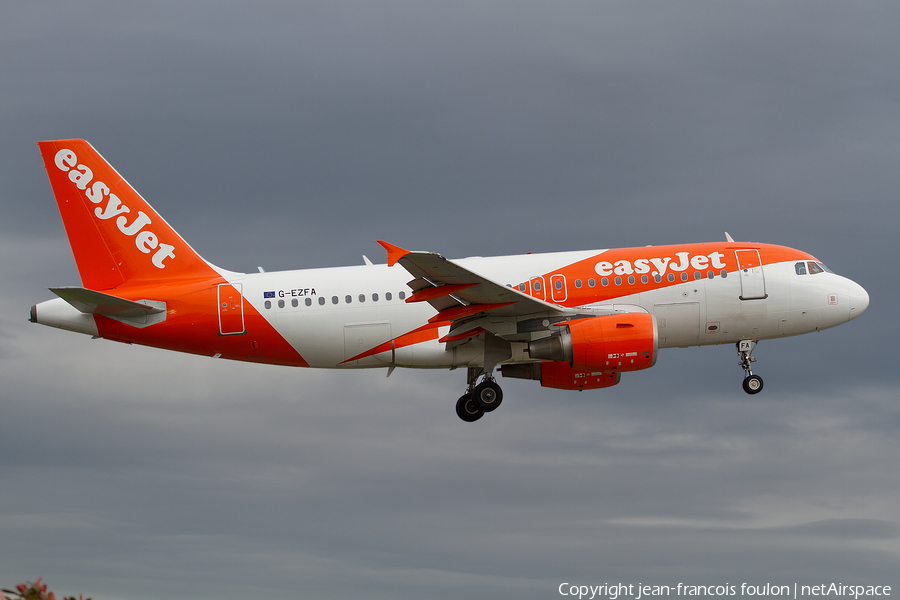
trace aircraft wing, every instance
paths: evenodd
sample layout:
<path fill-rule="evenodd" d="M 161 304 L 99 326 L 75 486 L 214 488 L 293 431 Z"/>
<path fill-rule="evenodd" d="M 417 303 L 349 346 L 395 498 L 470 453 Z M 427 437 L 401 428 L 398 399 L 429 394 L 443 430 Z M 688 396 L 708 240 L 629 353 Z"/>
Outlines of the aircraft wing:
<path fill-rule="evenodd" d="M 436 253 L 408 251 L 383 241 L 378 242 L 387 250 L 389 267 L 399 263 L 415 278 L 407 284 L 413 289 L 413 294 L 405 302 L 429 302 L 438 312 L 428 322 L 452 321 L 451 335 L 441 340 L 447 342 L 459 341 L 477 334 L 476 330 L 459 327 L 461 321 L 475 323 L 479 316 L 511 318 L 540 314 L 562 315 L 567 312 L 563 307 L 540 300 L 473 272 Z"/>

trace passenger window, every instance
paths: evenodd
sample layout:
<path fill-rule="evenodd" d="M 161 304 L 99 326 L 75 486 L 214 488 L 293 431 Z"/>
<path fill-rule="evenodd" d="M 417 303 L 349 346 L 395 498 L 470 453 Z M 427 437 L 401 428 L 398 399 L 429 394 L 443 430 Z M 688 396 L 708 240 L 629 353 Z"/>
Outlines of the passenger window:
<path fill-rule="evenodd" d="M 346 304 L 350 304 L 352 301 L 352 296 L 350 295 L 346 295 L 345 298 L 345 302 Z"/>
<path fill-rule="evenodd" d="M 630 276 L 629 275 L 628 280 L 629 285 L 634 285 L 635 281 L 635 280 L 634 276 Z"/>
<path fill-rule="evenodd" d="M 392 300 L 392 296 L 391 292 L 387 292 L 386 291 L 385 296 L 386 301 L 388 301 Z"/>
<path fill-rule="evenodd" d="M 615 285 L 617 286 L 621 286 L 622 282 L 622 281 L 621 277 L 616 277 L 615 280 Z"/>
<path fill-rule="evenodd" d="M 698 271 L 694 273 L 694 279 L 696 280 L 700 280 L 702 277 L 702 273 L 701 273 Z"/>
<path fill-rule="evenodd" d="M 361 303 L 365 302 L 365 295 L 363 294 L 359 294 L 359 302 Z"/>
<path fill-rule="evenodd" d="M 722 271 L 721 269 L 720 276 L 723 278 L 727 278 L 727 270 L 723 269 Z"/>
<path fill-rule="evenodd" d="M 714 272 L 711 270 L 707 272 L 707 278 L 709 279 L 713 279 L 714 277 Z"/>
<path fill-rule="evenodd" d="M 306 298 L 305 301 L 305 305 L 308 307 L 312 305 L 312 299 L 310 298 Z"/>
<path fill-rule="evenodd" d="M 580 289 L 582 286 L 582 280 L 578 279 L 576 279 L 575 282 L 575 287 Z"/>
<path fill-rule="evenodd" d="M 271 302 L 272 301 L 266 300 L 264 304 L 265 309 L 271 309 Z"/>
<path fill-rule="evenodd" d="M 821 273 L 825 271 L 816 263 L 814 262 L 809 262 L 808 264 L 809 270 L 809 274 L 811 275 Z"/>
<path fill-rule="evenodd" d="M 595 279 L 591 278 L 588 281 L 588 286 L 592 288 L 595 287 L 596 283 Z"/>
<path fill-rule="evenodd" d="M 535 291 L 540 291 L 541 289 L 541 285 L 540 281 L 534 281 L 534 282 L 533 286 Z"/>
<path fill-rule="evenodd" d="M 556 290 L 561 290 L 562 288 L 562 281 L 558 279 L 554 282 L 554 286 Z"/>
<path fill-rule="evenodd" d="M 667 277 L 669 282 L 673 282 L 675 281 L 675 277 L 673 273 L 669 273 Z"/>
<path fill-rule="evenodd" d="M 339 300 L 337 296 L 333 296 L 332 299 L 332 304 L 337 305 L 339 302 Z"/>
<path fill-rule="evenodd" d="M 400 300 L 404 300 L 406 295 L 405 296 L 405 292 L 401 291 L 402 292 L 399 292 L 398 296 Z"/>
<path fill-rule="evenodd" d="M 519 291 L 524 292 L 527 290 L 527 286 L 525 283 L 521 283 L 520 285 L 519 283 L 518 289 Z"/>
<path fill-rule="evenodd" d="M 296 306 L 297 308 L 299 303 L 298 301 L 295 297 L 291 302 L 292 307 L 296 308 Z M 308 302 L 308 299 L 307 300 Z"/>
<path fill-rule="evenodd" d="M 660 274 L 655 274 L 654 276 L 654 280 L 656 283 L 660 283 L 662 280 L 662 278 Z"/>
<path fill-rule="evenodd" d="M 797 275 L 806 275 L 807 273 L 806 267 L 806 263 L 804 262 L 797 262 L 795 265 L 795 271 Z"/>
<path fill-rule="evenodd" d="M 278 303 L 278 308 L 284 308 L 285 306 L 284 300 L 279 300 Z"/>
<path fill-rule="evenodd" d="M 324 305 L 325 303 L 325 298 L 323 297 L 319 297 L 318 302 L 319 305 Z"/>
<path fill-rule="evenodd" d="M 379 299 L 379 295 L 376 293 L 374 293 L 373 292 L 372 297 L 373 302 L 377 302 Z"/>
<path fill-rule="evenodd" d="M 641 281 L 643 284 L 647 284 L 649 280 L 647 275 L 642 275 L 641 277 Z"/>

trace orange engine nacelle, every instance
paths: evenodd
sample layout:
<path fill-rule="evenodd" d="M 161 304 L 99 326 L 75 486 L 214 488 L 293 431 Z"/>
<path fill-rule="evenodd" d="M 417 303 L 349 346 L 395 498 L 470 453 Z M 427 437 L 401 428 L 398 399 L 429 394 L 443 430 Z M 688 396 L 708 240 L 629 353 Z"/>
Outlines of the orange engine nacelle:
<path fill-rule="evenodd" d="M 607 371 L 634 371 L 649 368 L 655 364 L 658 347 L 658 334 L 654 317 L 647 313 L 628 313 L 583 319 L 568 322 L 568 327 L 572 340 L 572 368 L 578 370 Z"/>
<path fill-rule="evenodd" d="M 528 350 L 531 358 L 567 363 L 574 371 L 607 373 L 639 370 L 649 368 L 655 364 L 658 348 L 658 334 L 654 316 L 647 313 L 624 313 L 611 315 L 576 319 L 561 324 L 561 334 L 530 342 Z"/>

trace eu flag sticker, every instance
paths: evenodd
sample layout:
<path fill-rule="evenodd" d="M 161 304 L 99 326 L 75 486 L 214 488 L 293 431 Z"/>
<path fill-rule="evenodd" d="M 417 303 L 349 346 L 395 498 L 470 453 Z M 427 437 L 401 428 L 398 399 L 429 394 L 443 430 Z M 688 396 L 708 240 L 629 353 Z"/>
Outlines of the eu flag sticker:
<path fill-rule="evenodd" d="M 275 294 L 276 295 L 274 291 L 266 291 L 268 292 L 264 292 L 264 298 L 275 298 Z"/>

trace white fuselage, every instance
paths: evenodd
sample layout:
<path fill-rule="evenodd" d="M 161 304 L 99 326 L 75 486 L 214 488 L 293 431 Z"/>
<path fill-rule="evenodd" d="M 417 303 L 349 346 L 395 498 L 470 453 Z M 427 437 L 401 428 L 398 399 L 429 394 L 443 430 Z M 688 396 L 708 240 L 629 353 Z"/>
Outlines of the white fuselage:
<path fill-rule="evenodd" d="M 407 304 L 400 296 L 409 294 L 410 275 L 401 268 L 380 265 L 225 275 L 232 285 L 242 284 L 244 296 L 313 367 L 371 367 L 393 365 L 404 367 L 449 367 L 469 365 L 482 351 L 476 346 L 448 351 L 436 339 L 348 363 L 343 362 L 360 353 L 366 343 L 395 338 L 422 325 L 437 312 L 426 303 Z M 817 331 L 844 323 L 862 312 L 869 299 L 862 287 L 848 279 L 828 272 L 798 275 L 792 261 L 762 266 L 765 298 L 742 300 L 742 280 L 736 273 L 723 277 L 692 279 L 665 288 L 635 293 L 627 283 L 617 289 L 622 295 L 585 305 L 590 308 L 651 312 L 658 320 L 660 348 L 730 343 L 745 339 L 768 339 Z M 514 287 L 538 273 L 546 273 L 585 258 L 597 255 L 598 251 L 458 259 L 455 263 L 495 281 Z M 274 291 L 276 297 L 266 300 L 263 294 Z M 447 333 L 449 325 L 440 329 L 440 336 Z"/>

